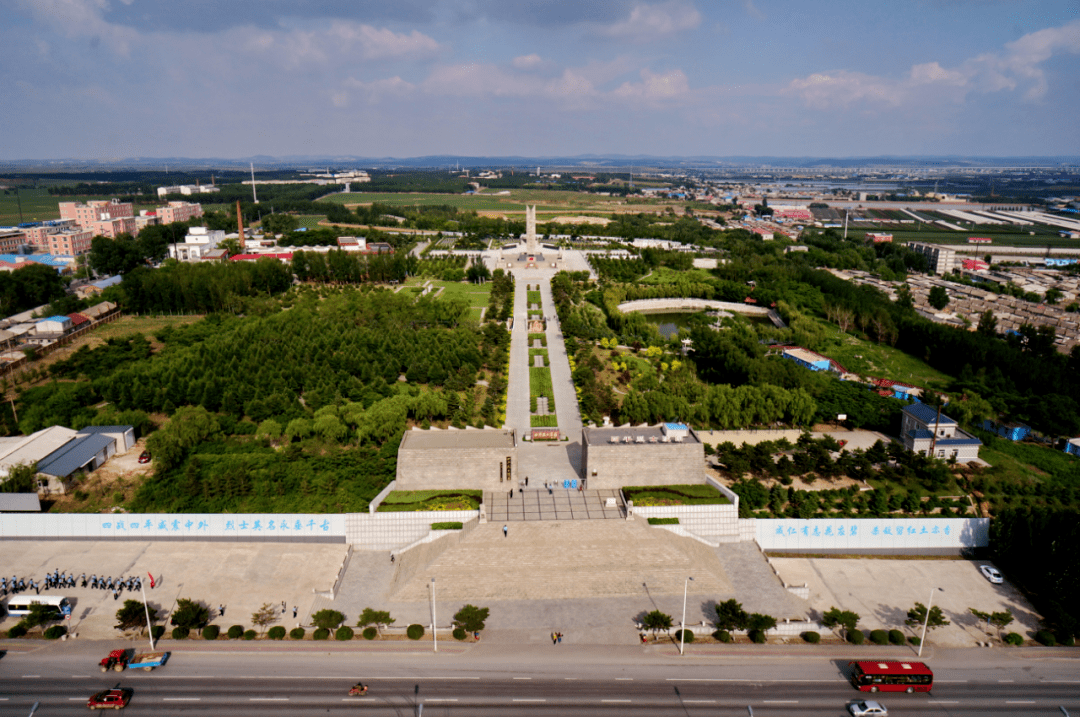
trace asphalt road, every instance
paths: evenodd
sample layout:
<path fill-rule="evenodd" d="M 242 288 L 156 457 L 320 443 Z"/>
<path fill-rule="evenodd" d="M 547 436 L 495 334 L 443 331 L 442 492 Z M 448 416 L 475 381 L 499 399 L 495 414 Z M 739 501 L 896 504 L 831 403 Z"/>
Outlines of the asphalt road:
<path fill-rule="evenodd" d="M 171 664 L 153 672 L 99 673 L 91 656 L 52 652 L 8 654 L 0 662 L 0 715 L 28 715 L 34 702 L 40 703 L 36 716 L 86 713 L 86 698 L 97 690 L 117 686 L 133 688 L 135 697 L 126 712 L 132 715 L 312 715 L 344 712 L 394 716 L 535 715 L 682 715 L 753 715 L 760 717 L 795 715 L 841 717 L 848 702 L 861 698 L 879 699 L 895 715 L 1060 715 L 1059 706 L 1080 717 L 1080 675 L 1074 673 L 1076 662 L 983 668 L 936 666 L 938 680 L 932 694 L 865 694 L 856 692 L 844 679 L 838 661 L 737 664 L 639 664 L 566 653 L 567 662 L 551 662 L 549 655 L 538 666 L 525 659 L 472 659 L 468 656 L 430 659 L 411 656 L 336 654 L 174 654 Z M 348 698 L 347 691 L 356 678 L 370 685 L 368 697 Z"/>

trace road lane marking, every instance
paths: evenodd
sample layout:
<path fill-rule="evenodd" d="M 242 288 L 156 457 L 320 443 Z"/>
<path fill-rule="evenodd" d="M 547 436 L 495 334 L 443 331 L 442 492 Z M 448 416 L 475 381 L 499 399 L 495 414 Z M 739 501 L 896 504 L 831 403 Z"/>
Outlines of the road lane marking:
<path fill-rule="evenodd" d="M 1054 684 L 1058 683 L 1069 684 L 1080 684 L 1080 680 L 1043 680 L 1040 682 Z"/>
<path fill-rule="evenodd" d="M 928 700 L 929 703 L 934 704 L 958 704 L 960 701 L 950 700 Z"/>
<path fill-rule="evenodd" d="M 88 698 L 82 697 L 70 697 L 69 696 L 68 701 L 84 701 Z"/>
<path fill-rule="evenodd" d="M 40 678 L 40 675 L 23 675 L 22 678 L 26 679 L 33 678 Z"/>
<path fill-rule="evenodd" d="M 763 703 L 766 704 L 798 704 L 799 700 L 764 700 Z"/>
<path fill-rule="evenodd" d="M 163 698 L 163 701 L 200 701 L 202 698 L 194 697 L 179 697 L 171 698 L 165 697 L 167 698 Z"/>
<path fill-rule="evenodd" d="M 614 678 L 618 681 L 633 681 L 634 678 Z"/>
<path fill-rule="evenodd" d="M 1033 700 L 1005 700 L 1006 704 L 1034 704 L 1037 703 Z"/>
<path fill-rule="evenodd" d="M 632 701 L 628 699 L 608 699 L 600 701 L 603 703 L 629 703 Z"/>
<path fill-rule="evenodd" d="M 456 698 L 426 698 L 423 702 L 456 702 L 459 700 Z"/>
<path fill-rule="evenodd" d="M 514 677 L 511 679 L 516 680 L 532 680 L 532 678 L 530 677 Z"/>
<path fill-rule="evenodd" d="M 1002 679 L 997 681 L 999 682 L 997 683 L 1013 683 L 1014 681 L 1015 680 L 1007 679 Z"/>
<path fill-rule="evenodd" d="M 948 680 L 938 679 L 933 682 L 940 683 L 966 683 L 970 681 L 966 680 Z"/>
<path fill-rule="evenodd" d="M 516 702 L 546 702 L 546 699 L 523 699 L 515 698 L 511 701 Z"/>
<path fill-rule="evenodd" d="M 71 678 L 76 678 L 74 679 L 83 678 L 88 678 L 92 676 L 88 675 L 72 675 Z"/>
<path fill-rule="evenodd" d="M 288 701 L 289 698 L 285 697 L 269 697 L 265 698 L 256 697 L 252 698 L 249 698 L 249 701 Z"/>
<path fill-rule="evenodd" d="M 716 704 L 716 700 L 683 700 L 684 703 L 699 703 L 712 704 Z"/>
<path fill-rule="evenodd" d="M 847 680 L 838 679 L 830 680 L 804 679 L 747 679 L 725 678 L 666 678 L 667 681 L 706 682 L 747 682 L 751 683 L 772 682 L 788 682 L 811 683 L 825 683 L 848 682 Z"/>

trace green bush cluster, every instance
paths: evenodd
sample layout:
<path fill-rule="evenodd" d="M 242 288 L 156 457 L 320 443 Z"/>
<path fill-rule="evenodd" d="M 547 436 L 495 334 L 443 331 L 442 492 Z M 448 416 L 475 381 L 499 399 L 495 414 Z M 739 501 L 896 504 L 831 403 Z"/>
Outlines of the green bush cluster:
<path fill-rule="evenodd" d="M 463 529 L 463 523 L 459 521 L 449 521 L 447 522 L 440 522 L 431 524 L 431 530 L 459 530 Z"/>
<path fill-rule="evenodd" d="M 172 639 L 178 640 L 187 638 L 189 634 L 189 628 L 181 626 L 173 629 L 171 633 Z"/>
<path fill-rule="evenodd" d="M 44 638 L 50 640 L 55 640 L 67 634 L 67 628 L 62 625 L 55 625 L 48 628 L 44 631 Z"/>
<path fill-rule="evenodd" d="M 719 641 L 723 643 L 731 643 L 733 639 L 729 631 L 724 630 L 718 630 L 713 633 L 713 637 Z"/>
<path fill-rule="evenodd" d="M 336 630 L 334 636 L 337 641 L 346 641 L 354 639 L 354 632 L 352 628 L 347 626 L 342 626 Z"/>
<path fill-rule="evenodd" d="M 362 635 L 365 640 L 373 640 L 377 638 L 378 632 L 375 627 L 367 627 L 363 630 Z"/>
<path fill-rule="evenodd" d="M 273 626 L 267 633 L 269 638 L 273 640 L 283 640 L 286 634 L 286 629 L 282 626 Z"/>
<path fill-rule="evenodd" d="M 1053 633 L 1047 630 L 1039 630 L 1035 636 L 1035 640 L 1039 643 L 1045 646 L 1056 646 L 1057 641 Z"/>
<path fill-rule="evenodd" d="M 418 640 L 423 637 L 425 633 L 425 629 L 423 625 L 416 624 L 412 624 L 407 627 L 406 636 L 411 640 Z"/>
<path fill-rule="evenodd" d="M 462 641 L 466 639 L 467 635 L 464 629 L 457 627 L 452 632 L 452 636 L 457 640 Z"/>
<path fill-rule="evenodd" d="M 767 640 L 765 632 L 761 630 L 751 630 L 748 634 L 751 641 L 757 644 L 764 644 Z"/>
<path fill-rule="evenodd" d="M 203 638 L 207 640 L 217 640 L 220 633 L 220 627 L 217 625 L 207 625 L 201 632 Z"/>
<path fill-rule="evenodd" d="M 249 629 L 243 632 L 243 639 L 248 641 L 257 639 L 257 632 L 253 629 Z"/>
<path fill-rule="evenodd" d="M 679 518 L 675 517 L 662 518 L 656 517 L 651 517 L 646 521 L 651 525 L 656 525 L 679 524 Z"/>
<path fill-rule="evenodd" d="M 889 642 L 894 645 L 903 645 L 905 642 L 905 637 L 901 630 L 893 629 L 888 632 Z"/>
<path fill-rule="evenodd" d="M 27 633 L 27 628 L 21 624 L 17 624 L 8 630 L 7 634 L 8 638 L 13 639 L 19 638 L 25 636 Z"/>
<path fill-rule="evenodd" d="M 330 634 L 330 630 L 326 628 L 317 628 L 313 634 L 313 640 L 327 640 Z"/>
<path fill-rule="evenodd" d="M 860 645 L 864 643 L 865 637 L 861 630 L 851 630 L 848 635 L 848 641 L 852 644 L 856 645 Z"/>
<path fill-rule="evenodd" d="M 237 625 L 233 625 L 228 629 L 227 633 L 228 639 L 240 639 L 244 634 L 244 630 L 243 626 Z"/>
<path fill-rule="evenodd" d="M 729 504 L 730 500 L 716 488 L 710 485 L 673 485 L 671 486 L 630 486 L 622 489 L 627 500 L 633 501 L 636 506 L 646 507 L 652 505 L 660 506 L 665 505 L 698 505 Z"/>
<path fill-rule="evenodd" d="M 693 631 L 680 629 L 675 632 L 675 639 L 682 642 L 687 643 L 692 643 L 694 640 L 694 635 Z"/>
<path fill-rule="evenodd" d="M 297 627 L 289 630 L 289 635 L 290 639 L 297 640 L 302 640 L 306 633 L 305 629 L 301 627 Z"/>
<path fill-rule="evenodd" d="M 870 641 L 876 645 L 885 645 L 889 643 L 889 634 L 884 630 L 876 629 L 871 631 L 870 636 Z"/>
<path fill-rule="evenodd" d="M 816 644 L 820 643 L 821 637 L 819 633 L 815 631 L 807 631 L 802 633 L 802 638 L 808 643 L 812 644 Z"/>
<path fill-rule="evenodd" d="M 165 627 L 162 625 L 156 625 L 151 628 L 151 634 L 154 640 L 158 640 L 164 635 L 165 631 Z"/>
<path fill-rule="evenodd" d="M 1019 634 L 1014 632 L 1010 632 L 1005 636 L 1004 641 L 1006 644 L 1011 645 L 1018 646 L 1023 644 L 1023 637 Z"/>

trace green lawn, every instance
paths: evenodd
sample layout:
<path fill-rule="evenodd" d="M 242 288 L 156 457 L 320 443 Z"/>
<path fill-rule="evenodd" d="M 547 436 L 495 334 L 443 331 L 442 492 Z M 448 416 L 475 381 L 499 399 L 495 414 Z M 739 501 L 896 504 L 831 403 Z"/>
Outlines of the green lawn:
<path fill-rule="evenodd" d="M 1027 443 L 1016 443 L 982 431 L 976 431 L 977 436 L 983 441 L 984 445 L 979 454 L 981 458 L 994 467 L 993 475 L 1000 478 L 1013 479 L 1023 482 L 1034 481 L 1044 483 L 1058 483 L 1075 487 L 1080 485 L 1080 460 L 1054 448 Z"/>
<path fill-rule="evenodd" d="M 298 215 L 297 218 L 299 221 L 299 226 L 309 229 L 319 227 L 319 222 L 326 219 L 326 215 Z"/>
<path fill-rule="evenodd" d="M 553 409 L 553 389 L 549 367 L 537 368 L 539 367 L 530 367 L 530 395 L 536 397 L 548 396 L 549 402 L 549 410 Z"/>
<path fill-rule="evenodd" d="M 490 296 L 490 284 L 475 284 L 463 282 L 447 282 L 439 280 L 430 280 L 432 285 L 443 289 L 439 295 L 439 299 L 446 299 L 459 298 L 464 300 L 472 307 L 478 309 L 488 306 Z M 406 288 L 401 291 L 415 290 L 418 294 L 420 289 L 429 280 L 418 277 L 412 277 L 406 283 Z"/>
<path fill-rule="evenodd" d="M 59 202 L 84 202 L 90 200 L 106 200 L 112 198 L 108 195 L 92 196 L 51 196 L 45 188 L 34 189 L 20 189 L 17 197 L 14 190 L 10 190 L 6 193 L 0 192 L 0 226 L 17 225 L 20 221 L 19 206 L 21 202 L 23 222 L 42 221 L 60 218 Z M 136 204 L 134 208 L 136 214 L 140 209 L 153 208 L 156 204 Z"/>
<path fill-rule="evenodd" d="M 388 512 L 468 510 L 477 510 L 482 500 L 482 491 L 476 490 L 428 490 L 424 491 L 391 491 L 379 506 L 376 512 Z"/>
<path fill-rule="evenodd" d="M 538 221 L 542 222 L 556 215 L 569 212 L 578 213 L 584 211 L 607 213 L 620 209 L 625 204 L 620 197 L 606 197 L 587 193 L 538 189 L 510 189 L 508 194 L 495 194 L 497 188 L 474 195 L 427 193 L 395 193 L 357 192 L 332 194 L 319 200 L 344 204 L 368 204 L 376 202 L 397 206 L 429 206 L 448 205 L 464 210 L 523 213 L 526 204 L 536 204 L 538 208 Z M 643 210 L 664 206 L 664 202 L 656 200 L 641 202 Z"/>
<path fill-rule="evenodd" d="M 637 507 L 679 505 L 721 505 L 730 504 L 730 500 L 716 488 L 710 485 L 694 484 L 690 485 L 652 486 L 640 486 L 626 487 L 622 489 L 626 499 L 632 501 Z"/>
<path fill-rule="evenodd" d="M 534 304 L 541 305 L 541 295 L 540 291 L 533 291 L 531 290 L 527 292 L 527 303 L 530 305 Z"/>
<path fill-rule="evenodd" d="M 714 278 L 706 269 L 691 269 L 684 271 L 675 270 L 668 267 L 658 267 L 645 277 L 638 281 L 642 284 L 669 284 L 691 282 L 711 283 Z"/>
<path fill-rule="evenodd" d="M 528 333 L 528 343 L 531 348 L 534 340 L 540 339 L 542 346 L 546 347 L 546 333 Z"/>
<path fill-rule="evenodd" d="M 837 342 L 821 352 L 839 363 L 850 372 L 909 383 L 922 387 L 932 383 L 942 385 L 951 381 L 951 377 L 933 368 L 921 360 L 885 344 L 862 340 L 850 335 L 841 335 L 835 324 L 830 326 L 830 330 L 835 332 Z"/>
<path fill-rule="evenodd" d="M 538 428 L 548 427 L 553 428 L 558 426 L 557 416 L 554 414 L 550 414 L 545 416 L 530 416 L 530 426 Z"/>

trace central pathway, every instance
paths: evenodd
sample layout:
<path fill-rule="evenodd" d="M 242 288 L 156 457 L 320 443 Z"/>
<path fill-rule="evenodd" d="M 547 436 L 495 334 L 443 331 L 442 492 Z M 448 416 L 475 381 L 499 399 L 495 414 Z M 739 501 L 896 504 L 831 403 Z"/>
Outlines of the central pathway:
<path fill-rule="evenodd" d="M 550 287 L 550 279 L 556 272 L 550 268 L 527 269 L 522 262 L 516 262 L 516 252 L 509 252 L 515 283 L 514 326 L 512 330 L 507 400 L 506 428 L 516 428 L 518 437 L 518 462 L 516 480 L 529 476 L 533 486 L 553 481 L 561 485 L 566 481 L 576 481 L 581 479 L 581 433 L 582 423 L 563 337 L 557 318 Z M 527 286 L 531 284 L 540 286 L 542 314 L 547 320 L 546 332 L 548 356 L 546 363 L 551 373 L 558 427 L 566 441 L 533 443 L 522 439 L 531 432 L 530 407 L 528 325 Z"/>

